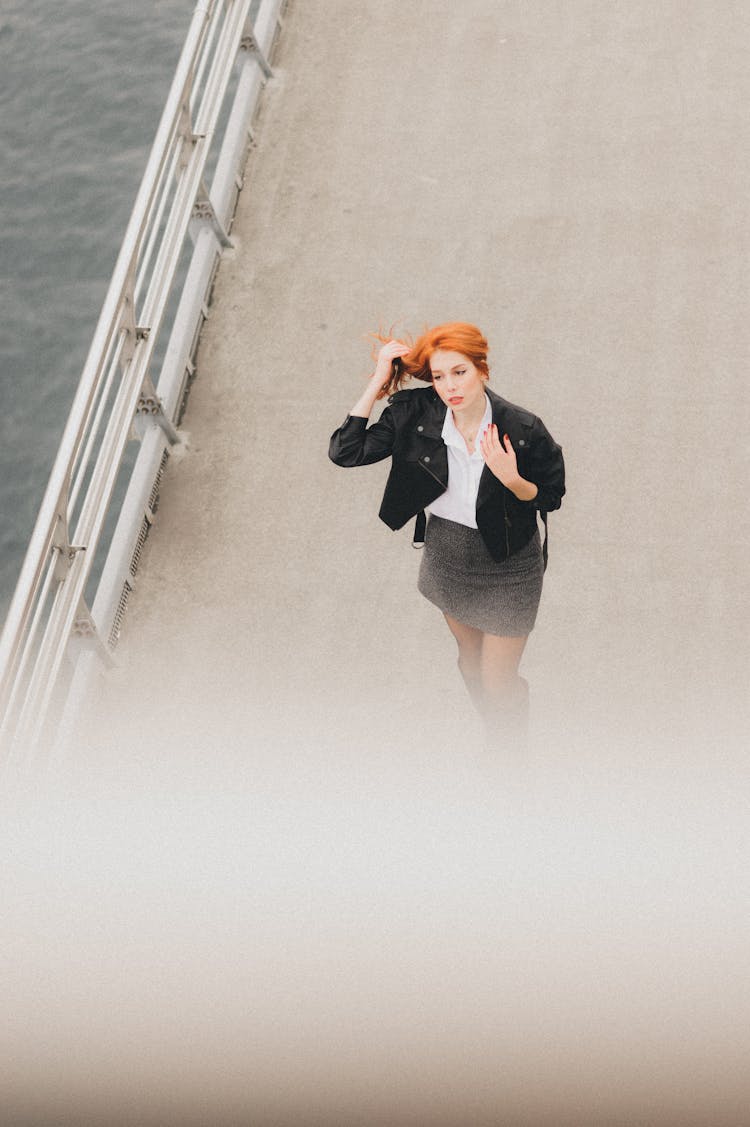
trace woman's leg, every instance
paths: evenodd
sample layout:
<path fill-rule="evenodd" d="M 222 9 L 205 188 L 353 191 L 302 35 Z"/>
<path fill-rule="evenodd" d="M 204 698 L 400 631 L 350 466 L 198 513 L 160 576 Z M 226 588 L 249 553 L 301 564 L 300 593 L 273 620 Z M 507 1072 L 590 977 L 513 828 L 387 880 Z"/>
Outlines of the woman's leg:
<path fill-rule="evenodd" d="M 493 746 L 499 741 L 512 740 L 516 747 L 523 747 L 527 741 L 528 723 L 528 682 L 517 673 L 528 636 L 515 637 L 486 634 L 445 614 L 446 621 L 458 645 L 458 666 L 473 703 L 486 725 L 489 741 Z"/>
<path fill-rule="evenodd" d="M 518 674 L 519 665 L 527 640 L 527 636 L 517 637 L 484 634 L 482 639 L 480 673 L 485 720 L 490 734 L 495 738 L 509 737 L 522 745 L 526 742 L 528 727 L 528 682 Z"/>
<path fill-rule="evenodd" d="M 446 621 L 458 645 L 458 666 L 472 701 L 480 715 L 484 714 L 483 703 L 481 668 L 481 660 L 484 634 L 478 629 L 467 625 L 445 614 Z"/>

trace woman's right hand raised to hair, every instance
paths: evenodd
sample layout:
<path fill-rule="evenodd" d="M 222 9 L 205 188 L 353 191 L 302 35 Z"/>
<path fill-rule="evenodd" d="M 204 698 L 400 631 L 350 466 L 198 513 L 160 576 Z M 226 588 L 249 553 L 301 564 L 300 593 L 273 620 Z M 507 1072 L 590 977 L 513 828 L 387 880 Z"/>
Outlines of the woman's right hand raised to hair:
<path fill-rule="evenodd" d="M 390 340 L 383 345 L 379 351 L 375 371 L 372 377 L 375 381 L 379 380 L 381 386 L 387 382 L 391 374 L 391 367 L 394 360 L 408 354 L 410 350 L 409 346 L 397 340 Z"/>
<path fill-rule="evenodd" d="M 352 416 L 368 418 L 373 408 L 375 401 L 382 396 L 391 376 L 391 369 L 394 360 L 408 354 L 410 350 L 409 346 L 397 340 L 390 340 L 383 345 L 379 351 L 375 369 L 368 381 L 367 387 L 357 402 L 348 413 Z"/>

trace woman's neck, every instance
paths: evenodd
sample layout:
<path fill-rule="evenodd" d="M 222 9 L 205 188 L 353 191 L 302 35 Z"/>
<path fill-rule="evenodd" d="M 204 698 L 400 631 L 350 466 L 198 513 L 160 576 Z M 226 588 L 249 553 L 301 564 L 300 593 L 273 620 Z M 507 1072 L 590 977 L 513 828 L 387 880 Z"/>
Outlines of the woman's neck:
<path fill-rule="evenodd" d="M 483 396 L 479 404 L 466 409 L 457 411 L 451 408 L 455 424 L 460 433 L 466 436 L 466 434 L 475 434 L 483 418 L 486 406 L 486 398 Z"/>

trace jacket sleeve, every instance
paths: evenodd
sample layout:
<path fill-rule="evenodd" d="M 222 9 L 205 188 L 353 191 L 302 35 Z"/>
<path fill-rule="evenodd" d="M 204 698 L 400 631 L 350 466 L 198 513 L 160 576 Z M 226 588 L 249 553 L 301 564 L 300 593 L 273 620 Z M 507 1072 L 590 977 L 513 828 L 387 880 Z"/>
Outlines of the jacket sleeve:
<path fill-rule="evenodd" d="M 532 503 L 537 509 L 549 512 L 559 509 L 565 492 L 565 466 L 561 447 L 556 443 L 540 419 L 537 419 L 534 426 L 530 456 L 529 469 L 526 476 L 537 485 L 538 492 Z"/>
<path fill-rule="evenodd" d="M 392 454 L 395 435 L 395 428 L 390 407 L 386 407 L 377 421 L 368 427 L 367 420 L 363 417 L 348 415 L 343 424 L 331 436 L 329 447 L 329 457 L 337 466 L 350 467 L 370 464 L 384 459 Z"/>

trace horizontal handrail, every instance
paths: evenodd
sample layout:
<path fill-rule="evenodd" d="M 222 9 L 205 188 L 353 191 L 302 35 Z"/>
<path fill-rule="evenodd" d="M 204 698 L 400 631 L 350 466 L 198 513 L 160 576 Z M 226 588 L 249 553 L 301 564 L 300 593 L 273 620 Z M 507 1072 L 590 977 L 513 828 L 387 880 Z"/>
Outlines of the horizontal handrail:
<path fill-rule="evenodd" d="M 176 427 L 218 258 L 227 244 L 242 168 L 250 142 L 250 119 L 261 88 L 270 71 L 267 60 L 280 18 L 281 0 L 262 0 L 251 22 L 251 0 L 200 0 L 196 5 L 50 476 L 0 640 L 0 736 L 8 756 L 30 754 L 39 743 L 56 705 L 58 715 L 80 655 L 88 649 L 108 661 L 116 638 L 112 622 L 122 604 L 122 585 L 131 579 L 142 543 L 142 520 L 153 517 L 154 498 L 168 449 L 179 438 Z M 157 387 L 151 375 L 171 300 L 180 296 Z M 115 490 L 129 441 L 136 435 L 142 445 L 124 494 Z M 241 62 L 234 99 L 221 137 L 215 136 L 239 58 Z M 117 523 L 100 575 L 93 570 L 107 523 Z M 183 281 L 180 265 L 189 234 L 195 247 Z M 206 188 L 207 161 L 215 146 L 218 153 L 212 185 Z"/>

